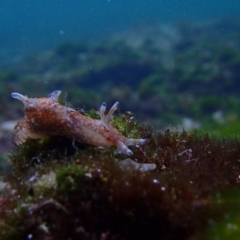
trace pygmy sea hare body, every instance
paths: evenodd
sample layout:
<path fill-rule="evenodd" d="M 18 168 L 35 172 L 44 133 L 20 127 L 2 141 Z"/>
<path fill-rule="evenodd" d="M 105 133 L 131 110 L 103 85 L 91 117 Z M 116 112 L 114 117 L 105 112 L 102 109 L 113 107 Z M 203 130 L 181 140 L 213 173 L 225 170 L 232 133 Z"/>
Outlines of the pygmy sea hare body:
<path fill-rule="evenodd" d="M 14 142 L 19 145 L 25 142 L 28 138 L 37 139 L 46 136 L 64 136 L 88 144 L 106 148 L 113 146 L 117 146 L 117 152 L 126 155 L 133 155 L 132 151 L 127 147 L 131 145 L 141 145 L 145 143 L 146 139 L 138 139 L 128 138 L 124 136 L 109 123 L 118 105 L 117 101 L 105 116 L 106 103 L 102 103 L 99 111 L 100 119 L 93 119 L 87 116 L 83 115 L 77 110 L 59 104 L 58 99 L 61 91 L 57 90 L 52 92 L 48 98 L 29 98 L 18 93 L 12 93 L 11 96 L 19 100 L 24 104 L 25 116 L 20 122 L 18 122 L 14 129 Z"/>

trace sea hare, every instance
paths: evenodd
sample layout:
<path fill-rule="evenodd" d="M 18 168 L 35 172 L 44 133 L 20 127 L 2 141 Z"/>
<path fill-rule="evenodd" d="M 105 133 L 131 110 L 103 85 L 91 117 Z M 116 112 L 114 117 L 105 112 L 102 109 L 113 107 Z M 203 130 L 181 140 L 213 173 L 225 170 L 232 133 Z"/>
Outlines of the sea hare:
<path fill-rule="evenodd" d="M 100 119 L 93 119 L 80 113 L 79 111 L 60 104 L 58 100 L 61 93 L 60 89 L 52 92 L 48 98 L 29 98 L 18 93 L 13 92 L 11 96 L 16 99 L 20 100 L 24 105 L 25 117 L 19 122 L 18 122 L 14 129 L 14 141 L 17 146 L 25 142 L 28 138 L 37 139 L 46 136 L 64 136 L 85 143 L 105 148 L 116 146 L 118 153 L 130 156 L 134 153 L 127 147 L 131 145 L 144 145 L 147 139 L 138 139 L 128 138 L 124 136 L 115 128 L 111 125 L 110 120 L 117 108 L 118 102 L 114 104 L 105 116 L 106 106 L 106 102 L 102 103 L 99 111 Z"/>

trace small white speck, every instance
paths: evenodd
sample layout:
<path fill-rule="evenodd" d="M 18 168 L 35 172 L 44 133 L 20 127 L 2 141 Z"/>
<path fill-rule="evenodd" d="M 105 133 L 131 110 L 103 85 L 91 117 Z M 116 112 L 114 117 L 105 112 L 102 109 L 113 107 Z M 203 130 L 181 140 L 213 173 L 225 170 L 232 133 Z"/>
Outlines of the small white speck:
<path fill-rule="evenodd" d="M 92 178 L 92 174 L 90 173 L 85 173 L 85 177 L 86 176 L 90 178 Z"/>
<path fill-rule="evenodd" d="M 33 235 L 32 237 L 32 234 L 29 234 L 27 237 L 27 239 L 30 239 L 28 240 L 32 239 Z"/>
<path fill-rule="evenodd" d="M 157 179 L 153 179 L 153 183 L 156 184 L 160 183 L 159 182 Z"/>
<path fill-rule="evenodd" d="M 29 178 L 29 182 L 33 182 L 36 178 L 36 176 L 33 176 Z"/>
<path fill-rule="evenodd" d="M 33 107 L 35 103 L 35 100 L 33 99 L 31 99 L 29 103 L 29 107 Z"/>
<path fill-rule="evenodd" d="M 165 187 L 161 187 L 161 190 L 164 191 L 167 189 Z"/>

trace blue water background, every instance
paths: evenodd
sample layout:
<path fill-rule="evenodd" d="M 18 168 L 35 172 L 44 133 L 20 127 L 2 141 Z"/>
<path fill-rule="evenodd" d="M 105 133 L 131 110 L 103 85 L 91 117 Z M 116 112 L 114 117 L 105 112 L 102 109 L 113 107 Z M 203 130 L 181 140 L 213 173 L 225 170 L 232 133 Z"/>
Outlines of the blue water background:
<path fill-rule="evenodd" d="M 240 0 L 50 0 L 21 0 L 1 0 L 0 9 L 0 54 L 5 55 L 9 52 L 10 56 L 19 53 L 25 53 L 51 47 L 62 41 L 83 39 L 87 40 L 98 41 L 99 39 L 106 38 L 116 32 L 131 28 L 133 26 L 150 24 L 157 22 L 175 22 L 185 19 L 192 21 L 204 21 L 215 20 L 222 18 L 236 16 L 240 14 Z"/>

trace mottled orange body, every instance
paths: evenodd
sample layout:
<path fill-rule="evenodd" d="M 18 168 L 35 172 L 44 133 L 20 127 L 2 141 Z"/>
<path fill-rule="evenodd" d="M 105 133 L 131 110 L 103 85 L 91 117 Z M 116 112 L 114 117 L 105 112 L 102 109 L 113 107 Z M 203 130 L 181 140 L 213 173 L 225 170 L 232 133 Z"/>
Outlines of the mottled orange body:
<path fill-rule="evenodd" d="M 15 126 L 14 133 L 14 140 L 17 145 L 24 143 L 29 138 L 37 139 L 46 136 L 64 136 L 89 144 L 106 148 L 113 146 L 117 146 L 117 152 L 131 156 L 132 152 L 127 146 L 132 145 L 140 145 L 145 143 L 146 139 L 129 139 L 124 136 L 110 124 L 110 120 L 114 112 L 117 108 L 118 102 L 114 104 L 112 108 L 109 111 L 107 115 L 105 115 L 106 105 L 105 103 L 102 104 L 99 111 L 100 119 L 98 120 L 85 116 L 73 109 L 59 104 L 58 99 L 61 91 L 56 90 L 47 98 L 29 98 L 17 93 L 12 93 L 12 97 L 17 99 L 23 102 L 25 109 L 25 117 Z"/>

